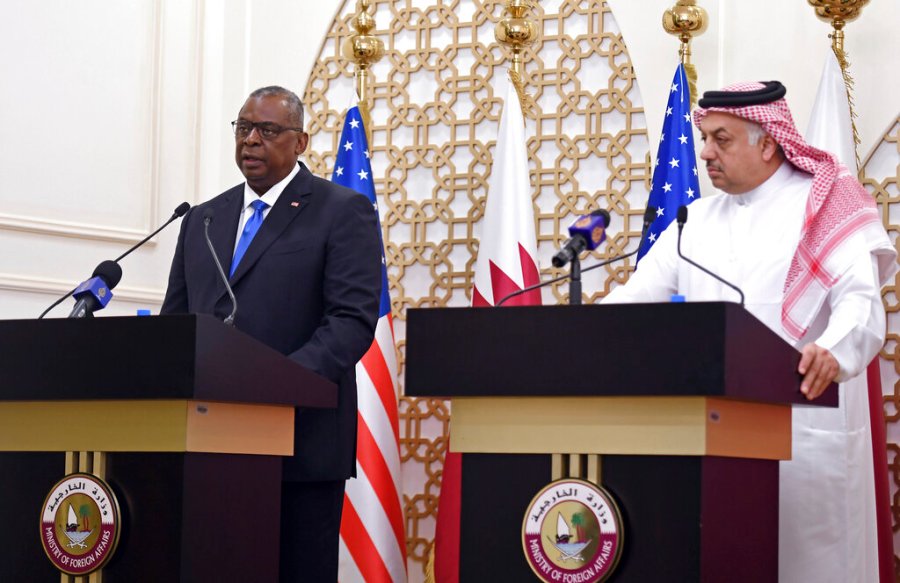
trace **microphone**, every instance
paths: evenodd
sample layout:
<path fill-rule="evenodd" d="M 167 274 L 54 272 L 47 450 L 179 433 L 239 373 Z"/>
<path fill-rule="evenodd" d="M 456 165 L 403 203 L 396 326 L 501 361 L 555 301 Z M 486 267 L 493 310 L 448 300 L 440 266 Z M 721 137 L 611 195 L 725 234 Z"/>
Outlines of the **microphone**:
<path fill-rule="evenodd" d="M 87 280 L 75 288 L 73 295 L 77 301 L 68 318 L 79 318 L 92 317 L 93 312 L 104 308 L 109 302 L 112 297 L 111 290 L 120 282 L 122 275 L 121 267 L 114 261 L 105 260 L 95 268 L 91 279 Z"/>
<path fill-rule="evenodd" d="M 606 210 L 600 209 L 579 218 L 568 227 L 570 238 L 552 258 L 552 265 L 557 268 L 565 266 L 583 251 L 596 249 L 606 238 L 605 230 L 610 222 L 610 215 Z"/>
<path fill-rule="evenodd" d="M 158 228 L 114 260 L 117 264 L 122 259 L 147 242 L 151 238 L 157 234 L 175 220 L 181 217 L 192 207 L 188 202 L 182 202 L 174 211 L 170 218 L 162 225 Z"/>
<path fill-rule="evenodd" d="M 190 203 L 184 202 L 177 206 L 170 218 L 161 226 L 149 235 L 133 246 L 120 256 L 110 263 L 117 263 L 122 259 L 141 246 L 176 219 L 184 215 L 191 207 Z M 76 287 L 59 298 L 41 313 L 37 318 L 42 320 L 47 313 L 67 298 L 75 293 L 80 288 Z M 110 289 L 114 287 L 121 278 L 121 269 L 116 284 L 109 286 Z"/>
<path fill-rule="evenodd" d="M 683 205 L 678 208 L 676 219 L 678 231 L 677 246 L 677 253 L 679 257 L 698 269 L 734 290 L 740 295 L 740 305 L 743 306 L 745 302 L 745 296 L 741 289 L 709 270 L 683 255 L 681 249 L 682 231 L 688 217 L 688 210 L 686 205 Z"/>
<path fill-rule="evenodd" d="M 214 209 L 208 207 L 203 211 L 204 234 L 206 242 L 211 254 L 220 277 L 224 284 L 227 292 L 232 302 L 233 307 L 231 313 L 222 321 L 228 325 L 233 326 L 237 308 L 237 301 L 226 275 L 218 258 L 208 233 L 209 225 L 212 221 L 214 216 Z"/>
<path fill-rule="evenodd" d="M 638 253 L 645 241 L 650 226 L 655 219 L 657 210 L 655 206 L 648 206 L 645 210 L 643 218 L 641 237 L 637 248 L 633 251 L 623 255 L 617 256 L 586 268 L 582 269 L 583 273 L 608 265 L 615 262 L 632 256 Z M 494 307 L 499 307 L 508 300 L 512 298 L 534 290 L 569 278 L 572 274 L 564 274 L 564 275 L 515 291 L 503 297 Z"/>

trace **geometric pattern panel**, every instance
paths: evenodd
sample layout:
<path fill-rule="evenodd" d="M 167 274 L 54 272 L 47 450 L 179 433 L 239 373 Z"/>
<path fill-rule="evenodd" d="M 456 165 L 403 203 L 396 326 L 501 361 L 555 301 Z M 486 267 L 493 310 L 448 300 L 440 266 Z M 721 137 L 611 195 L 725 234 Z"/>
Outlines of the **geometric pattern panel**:
<path fill-rule="evenodd" d="M 887 315 L 887 339 L 880 358 L 885 419 L 887 423 L 888 459 L 891 478 L 894 548 L 900 551 L 900 293 L 900 274 L 881 291 Z M 900 233 L 900 115 L 898 115 L 866 160 L 860 172 L 860 180 L 876 199 L 883 223 L 895 247 Z"/>
<path fill-rule="evenodd" d="M 494 26 L 503 15 L 505 1 L 373 0 L 376 35 L 385 43 L 385 57 L 371 68 L 369 91 L 372 105 L 370 152 L 383 229 L 389 283 L 401 369 L 405 352 L 405 313 L 411 307 L 468 306 L 502 103 L 495 88 L 509 67 L 509 54 L 494 40 Z M 542 35 L 524 55 L 524 82 L 535 103 L 525 114 L 531 190 L 520 195 L 532 201 L 535 212 L 539 267 L 546 278 L 563 272 L 549 266 L 551 256 L 567 237 L 567 225 L 578 215 L 597 208 L 609 209 L 612 217 L 606 245 L 594 253 L 598 260 L 632 250 L 637 247 L 651 174 L 646 124 L 635 74 L 619 29 L 607 4 L 601 1 L 551 0 L 540 2 L 528 15 Z M 411 580 L 419 580 L 432 542 L 449 410 L 443 401 L 401 399 L 401 451 Z M 324 42 L 304 94 L 311 145 L 305 159 L 314 173 L 329 178 L 333 170 L 344 112 L 354 101 L 353 65 L 341 55 L 340 46 L 354 32 L 350 24 L 357 5 L 351 1 L 342 6 Z M 624 261 L 584 275 L 585 302 L 599 299 L 612 287 L 625 281 L 634 264 Z M 544 304 L 567 301 L 567 285 L 561 284 L 544 292 Z"/>

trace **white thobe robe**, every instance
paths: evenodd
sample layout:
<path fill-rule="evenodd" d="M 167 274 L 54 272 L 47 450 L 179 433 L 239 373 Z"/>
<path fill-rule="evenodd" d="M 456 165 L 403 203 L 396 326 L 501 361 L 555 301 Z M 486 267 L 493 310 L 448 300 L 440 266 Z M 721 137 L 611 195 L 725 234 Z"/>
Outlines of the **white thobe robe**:
<path fill-rule="evenodd" d="M 884 343 L 885 316 L 881 300 L 876 258 L 855 234 L 846 244 L 855 250 L 854 259 L 831 291 L 804 338 L 794 344 L 798 349 L 811 341 L 831 351 L 840 366 L 840 408 L 794 406 L 793 411 L 793 460 L 780 463 L 779 516 L 779 582 L 877 582 L 877 568 L 873 470 L 865 368 Z M 786 162 L 762 185 L 743 195 L 721 194 L 700 199 L 689 205 L 689 218 L 683 230 L 681 253 L 742 289 L 747 310 L 790 343 L 780 323 L 784 283 L 799 237 L 812 178 Z M 677 225 L 673 222 L 641 261 L 626 285 L 614 289 L 603 302 L 668 302 L 673 294 L 684 294 L 686 301 L 739 301 L 738 293 L 677 257 Z M 662 210 L 674 216 L 676 208 Z"/>

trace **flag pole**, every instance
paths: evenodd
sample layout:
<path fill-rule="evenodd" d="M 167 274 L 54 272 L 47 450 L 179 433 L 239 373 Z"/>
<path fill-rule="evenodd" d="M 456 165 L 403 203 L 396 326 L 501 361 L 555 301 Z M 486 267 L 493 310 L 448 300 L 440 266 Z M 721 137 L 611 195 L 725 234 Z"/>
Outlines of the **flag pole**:
<path fill-rule="evenodd" d="M 532 99 L 525 92 L 523 51 L 540 38 L 540 32 L 535 22 L 526 17 L 526 12 L 530 9 L 536 8 L 533 0 L 508 0 L 504 9 L 505 15 L 495 26 L 495 39 L 502 45 L 508 48 L 511 53 L 511 63 L 509 74 L 518 95 L 523 116 L 527 116 L 531 109 Z"/>
<path fill-rule="evenodd" d="M 690 104 L 692 109 L 697 103 L 697 70 L 691 62 L 691 41 L 694 36 L 698 36 L 707 30 L 708 22 L 708 17 L 705 9 L 698 5 L 696 0 L 678 0 L 675 5 L 664 12 L 662 19 L 663 28 L 667 33 L 677 36 L 681 43 L 679 50 L 680 59 L 688 79 L 691 99 Z"/>
<path fill-rule="evenodd" d="M 372 0 L 358 0 L 356 7 L 357 12 L 352 21 L 351 25 L 356 32 L 347 38 L 342 47 L 343 56 L 356 65 L 354 73 L 360 113 L 366 132 L 367 142 L 371 145 L 371 99 L 369 95 L 370 66 L 380 61 L 384 54 L 384 42 L 371 33 L 375 27 L 375 19 L 369 12 Z"/>
<path fill-rule="evenodd" d="M 856 19 L 869 0 L 857 0 L 853 3 L 840 0 L 807 0 L 809 5 L 815 9 L 816 16 L 822 21 L 830 23 L 832 27 L 832 31 L 829 35 L 832 41 L 832 50 L 836 57 L 842 73 L 848 100 L 853 137 L 853 146 L 858 171 L 861 165 L 858 149 L 860 139 L 856 123 L 857 115 L 854 105 L 853 91 L 854 81 L 849 71 L 849 56 L 844 49 L 844 28 L 846 23 Z"/>

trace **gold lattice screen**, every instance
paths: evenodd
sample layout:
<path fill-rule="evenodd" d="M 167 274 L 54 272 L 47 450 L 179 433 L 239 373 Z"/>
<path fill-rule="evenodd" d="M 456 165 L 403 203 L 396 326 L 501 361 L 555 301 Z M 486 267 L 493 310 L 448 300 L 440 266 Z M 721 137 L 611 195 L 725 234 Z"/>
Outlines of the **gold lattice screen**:
<path fill-rule="evenodd" d="M 892 284 L 883 288 L 883 299 L 887 314 L 887 339 L 881 354 L 881 372 L 884 397 L 884 407 L 887 424 L 888 460 L 891 479 L 894 544 L 895 552 L 900 550 L 900 461 L 900 293 L 900 273 Z M 882 215 L 882 220 L 895 246 L 900 235 L 900 115 L 898 115 L 866 160 L 860 173 L 861 182 L 875 197 Z M 900 581 L 900 562 L 895 560 L 895 577 Z"/>
<path fill-rule="evenodd" d="M 493 87 L 508 68 L 508 56 L 494 40 L 493 26 L 502 14 L 504 2 L 374 1 L 376 33 L 385 43 L 385 57 L 372 68 L 372 162 L 384 230 L 389 281 L 401 364 L 405 346 L 405 312 L 408 307 L 468 305 L 478 247 L 477 226 L 483 212 L 502 103 Z M 605 257 L 636 247 L 651 173 L 646 127 L 631 61 L 610 9 L 604 2 L 542 2 L 532 15 L 544 35 L 525 59 L 525 85 L 537 104 L 526 123 L 532 192 L 522 192 L 534 202 L 541 266 L 549 266 L 550 255 L 565 240 L 565 228 L 574 216 L 595 208 L 609 208 L 613 215 L 610 240 L 603 252 Z M 445 402 L 403 398 L 401 404 L 401 448 L 407 533 L 411 560 L 423 564 L 431 543 L 448 418 Z M 305 93 L 312 144 L 307 160 L 314 173 L 331 176 L 345 108 L 353 103 L 353 66 L 340 56 L 340 45 L 349 34 L 354 1 L 342 9 L 326 39 Z M 632 264 L 624 263 L 585 275 L 586 302 L 599 297 L 616 281 L 623 282 Z M 550 304 L 565 298 L 566 286 L 549 289 L 543 301 Z"/>
<path fill-rule="evenodd" d="M 402 372 L 405 349 L 405 313 L 409 307 L 468 306 L 478 245 L 478 226 L 483 210 L 502 103 L 494 88 L 509 65 L 508 55 L 494 40 L 493 28 L 503 11 L 504 1 L 374 0 L 376 35 L 385 42 L 385 57 L 372 68 L 372 161 L 384 232 L 390 289 Z M 534 203 L 540 267 L 547 276 L 550 256 L 565 239 L 565 228 L 574 216 L 598 207 L 611 210 L 610 238 L 599 257 L 608 257 L 636 248 L 652 170 L 645 120 L 636 78 L 626 47 L 609 7 L 604 1 L 542 0 L 532 15 L 543 35 L 525 56 L 525 84 L 537 104 L 525 120 L 532 192 L 525 193 Z M 419 581 L 431 543 L 450 413 L 444 401 L 401 398 L 401 453 L 411 581 Z M 312 143 L 306 159 L 314 174 L 331 176 L 345 110 L 354 102 L 353 65 L 340 56 L 340 45 L 352 32 L 350 22 L 356 2 L 343 5 L 324 43 L 305 92 Z M 596 300 L 625 279 L 634 265 L 623 262 L 584 275 L 585 302 Z M 896 431 L 900 434 L 900 391 L 896 385 L 900 348 L 894 331 L 885 354 L 886 385 L 895 387 L 886 409 Z M 865 181 L 889 207 L 900 200 L 895 173 L 878 171 Z M 892 330 L 900 330 L 900 305 L 892 288 L 886 296 Z M 567 289 L 564 284 L 545 291 L 544 304 L 565 301 Z M 892 470 L 895 485 L 900 485 L 900 449 L 893 445 Z M 885 223 L 895 237 L 900 220 L 885 206 Z M 886 136 L 881 148 L 897 148 L 897 126 Z M 672 71 L 645 73 L 646 82 L 663 82 Z M 900 500 L 895 500 L 895 525 L 898 521 Z"/>

